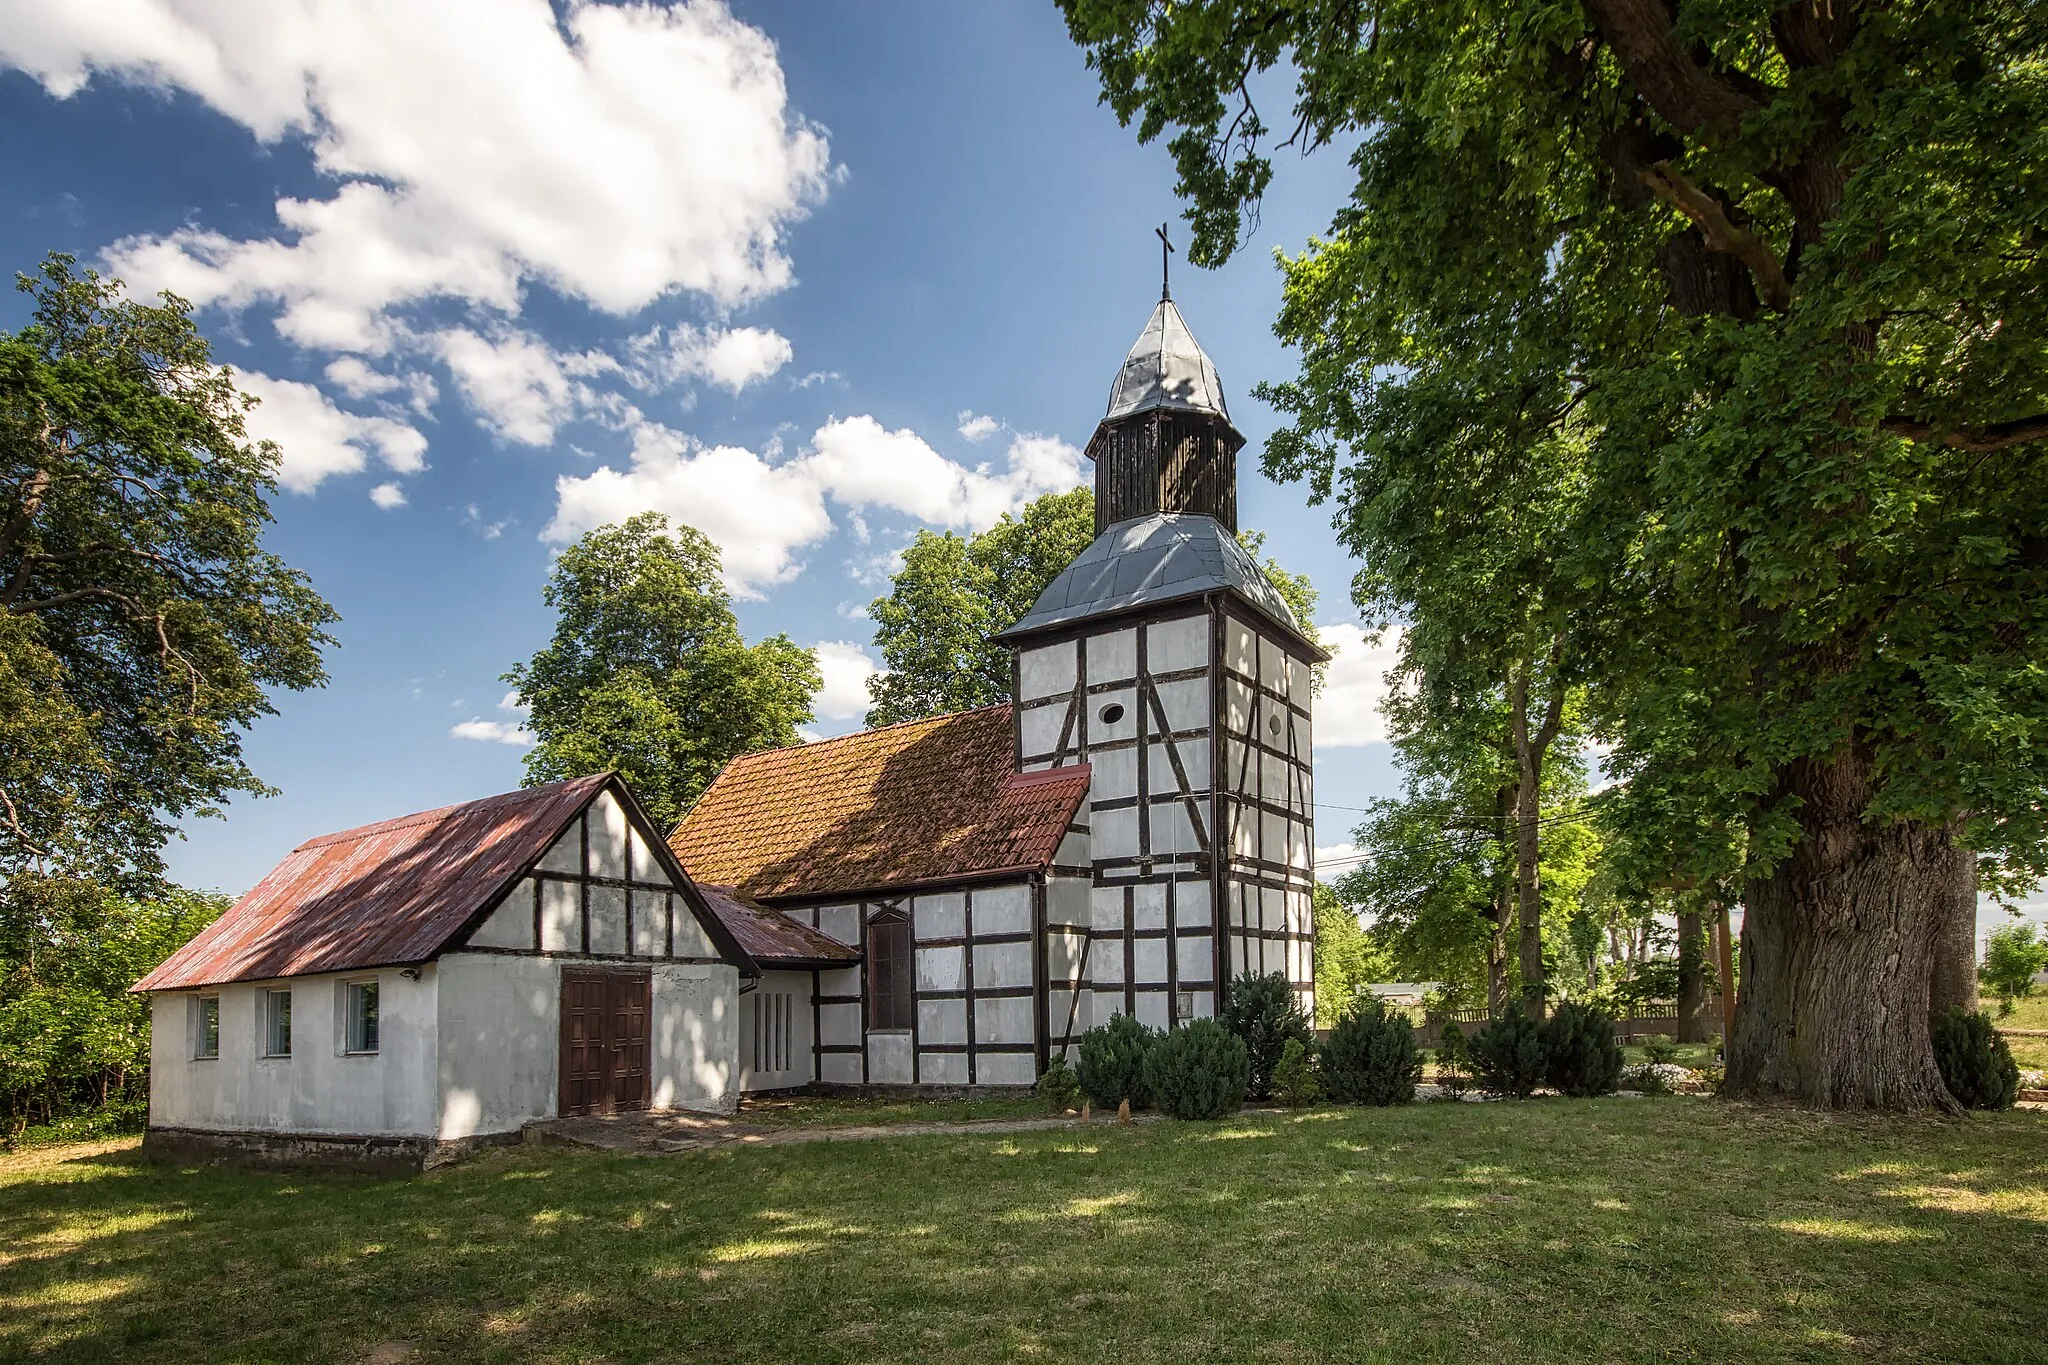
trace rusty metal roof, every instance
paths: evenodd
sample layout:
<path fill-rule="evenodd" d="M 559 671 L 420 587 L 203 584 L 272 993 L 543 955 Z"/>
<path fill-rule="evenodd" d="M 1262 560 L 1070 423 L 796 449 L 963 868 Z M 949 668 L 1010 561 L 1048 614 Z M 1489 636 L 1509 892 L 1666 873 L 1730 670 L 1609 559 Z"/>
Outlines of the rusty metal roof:
<path fill-rule="evenodd" d="M 775 910 L 753 902 L 733 888 L 696 883 L 707 904 L 755 961 L 766 967 L 806 967 L 857 962 L 862 956 L 861 952 Z"/>
<path fill-rule="evenodd" d="M 812 898 L 1041 870 L 1050 862 L 1090 784 L 1085 764 L 1020 775 L 1013 771 L 1012 708 L 1005 703 L 733 759 L 669 837 L 670 846 L 691 876 L 760 900 Z"/>
<path fill-rule="evenodd" d="M 437 956 L 477 913 L 492 903 L 538 859 L 557 835 L 615 778 L 607 772 L 393 819 L 309 840 L 293 851 L 220 918 L 132 988 L 137 991 L 164 990 L 422 962 Z"/>

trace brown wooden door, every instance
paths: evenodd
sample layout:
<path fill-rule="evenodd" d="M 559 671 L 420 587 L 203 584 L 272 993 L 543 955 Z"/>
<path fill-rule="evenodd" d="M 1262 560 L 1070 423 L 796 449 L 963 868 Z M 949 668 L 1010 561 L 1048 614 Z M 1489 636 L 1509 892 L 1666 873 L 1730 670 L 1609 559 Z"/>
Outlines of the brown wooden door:
<path fill-rule="evenodd" d="M 564 970 L 561 980 L 561 1049 L 559 1107 L 561 1115 L 604 1114 L 647 1107 L 649 1099 L 647 1055 L 651 980 L 648 972 Z"/>

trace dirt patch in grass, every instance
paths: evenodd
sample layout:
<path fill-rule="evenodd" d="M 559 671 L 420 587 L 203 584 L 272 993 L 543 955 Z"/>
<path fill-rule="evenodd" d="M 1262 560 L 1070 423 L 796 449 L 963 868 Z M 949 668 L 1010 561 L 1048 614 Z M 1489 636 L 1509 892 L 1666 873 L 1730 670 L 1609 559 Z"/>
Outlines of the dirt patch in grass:
<path fill-rule="evenodd" d="M 313 1177 L 147 1164 L 125 1143 L 0 1160 L 0 1359 L 356 1361 L 404 1343 L 409 1361 L 1046 1360 L 1756 1361 L 2020 1359 L 2037 1350 L 2039 1305 L 2048 1299 L 2048 1115 L 2017 1113 L 1950 1122 L 1848 1119 L 1676 1099 L 1425 1106 L 995 1135 L 912 1138 L 644 1158 L 512 1149 L 422 1178 Z"/>

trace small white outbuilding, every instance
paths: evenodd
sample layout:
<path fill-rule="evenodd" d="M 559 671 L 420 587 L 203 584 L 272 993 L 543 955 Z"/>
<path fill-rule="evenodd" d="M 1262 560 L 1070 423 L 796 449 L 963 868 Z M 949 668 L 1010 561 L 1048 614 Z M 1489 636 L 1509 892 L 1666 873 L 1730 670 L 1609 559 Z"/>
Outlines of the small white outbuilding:
<path fill-rule="evenodd" d="M 327 835 L 299 846 L 228 912 L 133 988 L 153 997 L 149 1151 L 415 1168 L 484 1143 L 515 1139 L 529 1120 L 637 1108 L 732 1112 L 740 1093 L 740 983 L 761 970 L 699 894 L 622 781 L 610 773 L 516 792 Z"/>

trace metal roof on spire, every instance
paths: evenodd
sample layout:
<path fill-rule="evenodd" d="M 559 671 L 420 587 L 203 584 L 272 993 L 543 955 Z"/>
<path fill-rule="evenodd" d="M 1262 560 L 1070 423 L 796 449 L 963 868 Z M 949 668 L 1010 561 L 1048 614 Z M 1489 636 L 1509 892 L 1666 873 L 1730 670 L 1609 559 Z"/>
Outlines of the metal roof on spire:
<path fill-rule="evenodd" d="M 1175 304 L 1163 296 L 1125 360 L 1111 390 L 1105 423 L 1154 409 L 1171 409 L 1212 414 L 1229 420 L 1221 384 L 1214 365 L 1201 348 Z"/>

